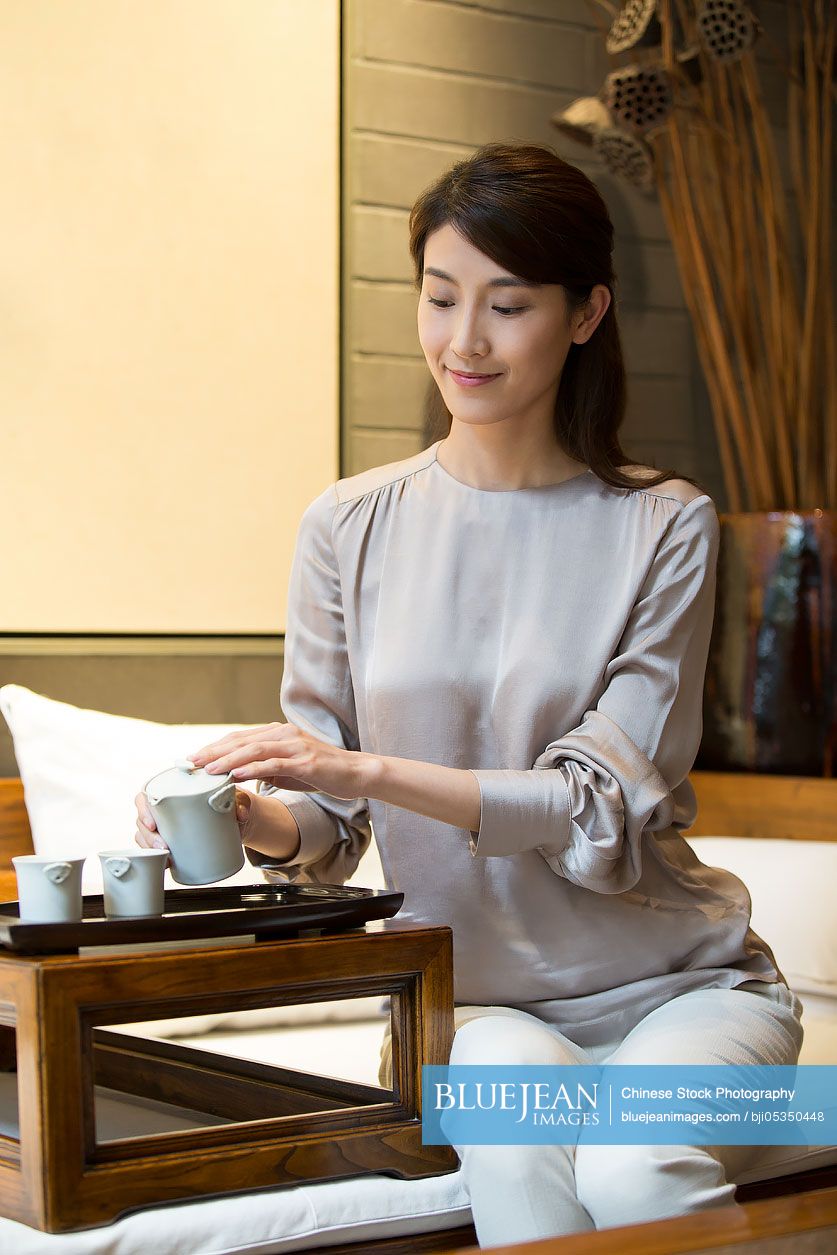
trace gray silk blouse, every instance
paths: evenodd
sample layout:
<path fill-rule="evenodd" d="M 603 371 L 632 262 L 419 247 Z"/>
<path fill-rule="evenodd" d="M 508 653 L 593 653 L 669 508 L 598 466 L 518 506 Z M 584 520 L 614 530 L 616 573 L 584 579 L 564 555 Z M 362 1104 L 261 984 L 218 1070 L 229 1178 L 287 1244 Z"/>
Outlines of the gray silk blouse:
<path fill-rule="evenodd" d="M 685 991 L 783 979 L 770 949 L 749 927 L 751 904 L 745 885 L 729 872 L 703 865 L 679 834 L 695 820 L 696 802 L 688 777 L 699 747 L 703 683 L 713 614 L 719 522 L 711 499 L 683 480 L 631 491 L 610 487 L 589 470 L 559 484 L 505 491 L 476 489 L 457 480 L 436 460 L 440 441 L 416 456 L 340 480 L 314 500 L 302 517 L 292 569 L 281 703 L 284 719 L 337 746 L 473 770 L 482 795 L 479 831 L 466 831 L 379 801 L 280 791 L 300 827 L 301 849 L 281 872 L 290 880 L 339 883 L 352 874 L 374 831 L 387 883 L 406 897 L 396 920 L 450 925 L 454 934 L 455 1002 L 520 1008 L 555 1026 L 582 1047 L 620 1039 L 653 1009 Z"/>

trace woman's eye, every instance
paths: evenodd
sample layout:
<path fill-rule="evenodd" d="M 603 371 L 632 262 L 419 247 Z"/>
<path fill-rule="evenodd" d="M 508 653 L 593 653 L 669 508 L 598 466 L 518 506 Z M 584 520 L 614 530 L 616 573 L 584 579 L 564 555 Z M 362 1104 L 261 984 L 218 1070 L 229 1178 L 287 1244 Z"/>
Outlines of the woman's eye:
<path fill-rule="evenodd" d="M 498 307 L 494 306 L 493 309 L 500 314 L 504 316 L 511 316 L 523 312 L 530 307 L 526 306 L 516 307 Z M 453 305 L 453 301 L 448 301 L 428 296 L 427 301 L 438 308 L 449 308 Z"/>

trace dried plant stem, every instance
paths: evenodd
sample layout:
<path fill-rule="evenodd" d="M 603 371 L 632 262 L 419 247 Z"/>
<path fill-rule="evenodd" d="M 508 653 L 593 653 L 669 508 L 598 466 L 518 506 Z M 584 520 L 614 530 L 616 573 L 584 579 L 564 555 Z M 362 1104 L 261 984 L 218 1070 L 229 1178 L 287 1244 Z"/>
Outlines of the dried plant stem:
<path fill-rule="evenodd" d="M 742 419 L 748 429 L 750 447 L 754 450 L 764 476 L 763 491 L 771 480 L 770 463 L 763 430 L 759 422 L 760 409 L 756 396 L 754 375 L 744 341 L 744 328 L 737 305 L 734 272 L 725 263 L 725 258 L 715 251 L 713 284 L 723 321 L 730 331 L 743 395 Z M 718 238 L 722 232 L 713 233 L 719 224 L 706 195 L 708 174 L 699 155 L 690 165 L 697 176 L 692 179 L 696 224 L 700 235 L 697 246 L 704 255 L 713 256 L 713 239 Z"/>
<path fill-rule="evenodd" d="M 657 184 L 660 201 L 669 232 L 674 244 L 683 283 L 683 287 L 696 335 L 697 346 L 710 399 L 723 475 L 730 509 L 736 513 L 744 508 L 724 394 L 718 383 L 711 344 L 702 309 L 696 298 L 698 286 L 695 271 L 694 253 L 689 240 L 681 225 L 659 159 L 657 163 L 658 177 Z"/>
<path fill-rule="evenodd" d="M 761 350 L 763 323 L 758 314 L 768 300 L 763 265 L 752 265 L 752 243 L 758 236 L 757 216 L 754 211 L 752 196 L 752 160 L 749 143 L 743 144 L 736 150 L 736 123 L 731 104 L 728 74 L 708 75 L 706 82 L 711 98 L 711 108 L 723 123 L 723 142 L 718 138 L 719 128 L 712 128 L 716 137 L 713 151 L 714 163 L 727 193 L 723 213 L 730 226 L 734 239 L 731 267 L 735 279 L 733 295 L 734 307 L 727 314 L 732 327 L 739 329 L 741 343 L 736 346 L 739 358 L 753 384 L 748 400 L 752 418 L 770 411 L 771 383 L 767 373 L 758 366 L 765 359 Z M 774 484 L 777 478 L 776 469 L 777 457 L 775 436 L 770 425 L 766 424 L 765 436 Z M 793 498 L 792 480 L 784 485 L 789 500 Z M 793 476 L 789 466 L 786 475 Z"/>
<path fill-rule="evenodd" d="M 813 393 L 814 342 L 817 300 L 818 258 L 817 253 L 820 231 L 819 103 L 817 96 L 817 81 L 812 12 L 807 4 L 803 6 L 804 95 L 805 127 L 807 138 L 807 171 L 809 191 L 808 212 L 805 221 L 805 232 L 807 249 L 803 317 L 800 347 L 800 383 L 797 419 L 799 435 L 798 455 L 802 498 L 806 500 L 815 493 L 813 479 L 815 472 L 810 451 L 811 405 Z"/>
<path fill-rule="evenodd" d="M 733 367 L 729 343 L 722 323 L 706 255 L 700 245 L 700 237 L 691 190 L 691 182 L 684 156 L 678 119 L 674 115 L 668 130 L 671 145 L 673 182 L 677 190 L 677 201 L 684 218 L 684 224 L 693 242 L 693 255 L 699 295 L 720 384 L 726 395 L 728 411 L 735 441 L 739 450 L 748 450 L 750 444 L 748 428 Z M 769 494 L 769 471 L 764 454 L 763 443 L 759 442 L 753 450 L 753 465 L 742 458 L 741 469 L 746 498 L 751 504 L 750 508 L 758 508 L 757 503 Z"/>
<path fill-rule="evenodd" d="M 778 165 L 771 143 L 751 57 L 744 57 L 740 76 L 733 77 L 731 84 L 736 103 L 738 154 L 745 162 L 748 196 L 747 261 L 764 280 L 759 307 L 748 312 L 760 322 L 763 350 L 759 359 L 769 380 L 768 406 L 756 416 L 756 421 L 771 428 L 774 438 L 775 489 L 760 508 L 768 508 L 773 503 L 790 508 L 797 495 L 793 472 L 794 464 L 789 418 L 796 390 L 795 344 L 798 337 L 795 286 L 787 264 L 787 230 L 783 231 L 784 201 Z M 758 160 L 758 169 L 751 151 L 751 134 Z"/>
<path fill-rule="evenodd" d="M 789 154 L 792 178 L 799 220 L 803 221 L 807 216 L 806 180 L 803 168 L 803 137 L 800 114 L 801 81 L 797 64 L 791 64 L 788 88 Z M 788 5 L 788 38 L 792 54 L 798 47 L 798 29 L 796 23 L 796 10 L 794 5 Z"/>
<path fill-rule="evenodd" d="M 834 64 L 835 46 L 835 25 L 833 21 L 828 24 L 823 61 L 822 124 L 822 177 L 821 232 L 822 312 L 821 322 L 824 334 L 823 406 L 823 460 L 825 468 L 825 503 L 832 508 L 837 507 L 837 353 L 835 349 L 834 298 L 831 261 L 831 189 L 832 167 L 832 112 L 830 94 L 830 67 Z"/>

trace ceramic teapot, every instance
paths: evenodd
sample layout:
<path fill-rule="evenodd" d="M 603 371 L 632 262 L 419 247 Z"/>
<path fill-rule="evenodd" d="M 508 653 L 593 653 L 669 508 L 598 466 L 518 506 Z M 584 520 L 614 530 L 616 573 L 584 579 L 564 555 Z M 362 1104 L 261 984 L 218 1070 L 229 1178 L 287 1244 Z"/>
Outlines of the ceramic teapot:
<path fill-rule="evenodd" d="M 186 885 L 204 885 L 225 879 L 240 870 L 245 861 L 235 810 L 235 785 L 230 776 L 211 775 L 187 762 L 182 762 L 152 777 L 145 786 L 148 802 L 161 836 L 170 849 L 172 877 L 179 883 Z"/>

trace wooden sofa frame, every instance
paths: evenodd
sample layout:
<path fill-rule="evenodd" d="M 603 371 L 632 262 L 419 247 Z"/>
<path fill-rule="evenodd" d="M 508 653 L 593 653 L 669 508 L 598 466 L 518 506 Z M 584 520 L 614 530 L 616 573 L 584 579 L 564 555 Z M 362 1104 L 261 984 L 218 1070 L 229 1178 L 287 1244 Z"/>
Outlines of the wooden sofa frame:
<path fill-rule="evenodd" d="M 735 1200 L 745 1205 L 747 1216 L 746 1234 L 742 1232 L 741 1214 L 736 1209 L 724 1223 L 725 1208 L 680 1219 L 549 1240 L 542 1248 L 552 1255 L 581 1255 L 585 1252 L 610 1250 L 672 1253 L 695 1249 L 696 1236 L 706 1237 L 706 1246 L 732 1245 L 739 1240 L 798 1232 L 827 1224 L 837 1224 L 837 1165 L 738 1186 Z M 691 777 L 698 799 L 698 820 L 688 836 L 715 835 L 837 841 L 837 780 L 696 772 Z M 34 851 L 21 780 L 0 778 L 0 902 L 15 899 L 16 886 L 11 857 Z M 357 1255 L 362 1251 L 379 1252 L 383 1255 L 406 1255 L 413 1252 L 452 1252 L 476 1246 L 476 1233 L 471 1225 L 441 1231 L 318 1249 L 321 1255 Z"/>

